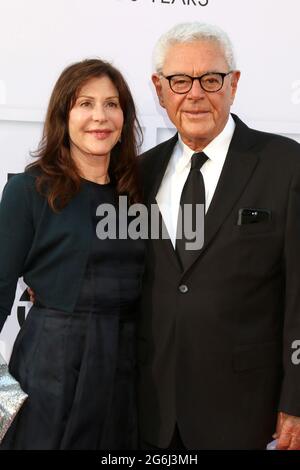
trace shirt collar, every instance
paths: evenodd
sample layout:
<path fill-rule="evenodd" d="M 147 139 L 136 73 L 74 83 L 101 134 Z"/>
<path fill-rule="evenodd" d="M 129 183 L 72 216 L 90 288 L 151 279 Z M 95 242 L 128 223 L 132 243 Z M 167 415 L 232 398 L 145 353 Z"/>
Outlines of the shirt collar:
<path fill-rule="evenodd" d="M 214 162 L 220 161 L 224 161 L 235 129 L 235 123 L 231 115 L 229 115 L 229 118 L 224 128 L 203 150 L 207 157 Z M 191 157 L 195 152 L 186 145 L 182 140 L 181 136 L 178 133 L 178 143 L 177 141 L 178 150 L 176 160 L 174 163 L 175 165 L 176 171 L 181 172 L 186 166 L 190 165 Z"/>

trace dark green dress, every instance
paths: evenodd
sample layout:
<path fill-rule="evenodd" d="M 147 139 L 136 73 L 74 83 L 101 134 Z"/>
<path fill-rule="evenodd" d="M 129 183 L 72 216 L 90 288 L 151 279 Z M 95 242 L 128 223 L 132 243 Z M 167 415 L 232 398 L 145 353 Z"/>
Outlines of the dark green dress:
<path fill-rule="evenodd" d="M 88 192 L 92 223 L 94 230 L 85 272 L 74 313 L 48 308 L 39 302 L 31 309 L 15 343 L 10 364 L 10 371 L 20 382 L 29 397 L 3 442 L 2 449 L 137 449 L 136 388 L 136 369 L 135 330 L 144 260 L 144 242 L 140 240 L 123 239 L 99 240 L 96 235 L 96 225 L 100 219 L 96 215 L 96 207 L 102 203 L 116 204 L 115 187 L 111 184 L 101 185 L 84 180 L 82 190 Z M 72 287 L 72 277 L 68 281 Z M 63 270 L 63 265 L 56 268 Z"/>

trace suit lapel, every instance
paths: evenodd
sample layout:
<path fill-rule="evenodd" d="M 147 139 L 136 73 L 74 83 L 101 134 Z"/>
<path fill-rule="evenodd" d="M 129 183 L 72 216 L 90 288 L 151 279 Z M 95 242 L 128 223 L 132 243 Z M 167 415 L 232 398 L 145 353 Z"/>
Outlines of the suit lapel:
<path fill-rule="evenodd" d="M 156 158 L 156 163 L 152 173 L 153 179 L 150 186 L 151 188 L 149 194 L 149 204 L 156 203 L 155 198 L 162 181 L 170 159 L 173 151 L 178 139 L 178 134 L 176 133 L 172 138 L 167 141 L 162 145 Z"/>
<path fill-rule="evenodd" d="M 201 257 L 226 219 L 232 208 L 241 195 L 250 178 L 253 173 L 258 162 L 258 156 L 250 151 L 253 144 L 253 131 L 251 130 L 235 116 L 233 116 L 236 122 L 236 127 L 228 152 L 214 195 L 209 208 L 205 217 L 204 228 L 204 245 L 202 249 L 186 268 L 184 273 L 190 268 L 195 261 Z"/>
<path fill-rule="evenodd" d="M 150 189 L 148 197 L 148 209 L 150 210 L 151 205 L 157 205 L 156 199 L 156 195 L 158 191 L 165 173 L 173 151 L 178 139 L 178 134 L 176 133 L 173 137 L 164 143 L 159 150 L 156 159 L 156 163 L 153 169 L 153 178 L 150 184 Z M 166 256 L 172 259 L 175 269 L 181 270 L 179 262 L 171 241 L 170 238 L 161 239 L 161 241 L 163 250 L 164 249 Z M 159 225 L 167 234 L 167 230 L 162 216 L 159 210 Z"/>
<path fill-rule="evenodd" d="M 239 198 L 252 175 L 256 167 L 259 158 L 257 154 L 252 152 L 252 148 L 255 144 L 255 132 L 247 127 L 237 116 L 233 115 L 236 125 L 235 131 L 226 158 L 215 192 L 207 213 L 205 217 L 204 234 L 204 245 L 202 249 L 191 261 L 182 274 L 185 274 L 196 261 L 203 255 L 227 217 L 236 202 Z M 147 175 L 148 186 L 147 195 L 147 203 L 150 210 L 151 204 L 157 204 L 155 198 L 163 178 L 175 145 L 178 139 L 177 134 L 161 145 L 153 159 L 153 166 L 151 169 L 151 175 Z M 162 240 L 164 249 L 167 255 L 173 258 L 175 267 L 181 269 L 174 249 L 170 239 Z M 162 223 L 162 218 L 160 213 L 160 218 Z"/>

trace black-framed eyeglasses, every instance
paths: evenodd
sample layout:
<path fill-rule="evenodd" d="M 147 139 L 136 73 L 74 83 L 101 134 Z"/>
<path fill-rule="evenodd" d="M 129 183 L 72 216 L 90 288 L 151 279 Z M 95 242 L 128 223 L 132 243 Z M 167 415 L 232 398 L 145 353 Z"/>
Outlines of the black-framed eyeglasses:
<path fill-rule="evenodd" d="M 194 80 L 199 80 L 200 85 L 203 90 L 209 93 L 219 92 L 223 86 L 225 77 L 234 71 L 230 71 L 226 73 L 216 72 L 208 72 L 198 77 L 192 77 L 186 74 L 178 74 L 166 76 L 162 74 L 160 75 L 169 81 L 169 85 L 171 89 L 174 93 L 180 94 L 184 94 L 189 92 L 192 88 Z"/>

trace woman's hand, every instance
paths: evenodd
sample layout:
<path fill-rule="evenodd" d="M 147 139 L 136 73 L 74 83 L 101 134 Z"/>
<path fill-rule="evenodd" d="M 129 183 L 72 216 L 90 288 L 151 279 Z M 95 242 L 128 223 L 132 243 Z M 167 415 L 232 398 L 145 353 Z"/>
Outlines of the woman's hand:
<path fill-rule="evenodd" d="M 29 287 L 28 286 L 27 291 L 28 292 L 30 299 L 30 300 L 34 305 L 35 299 L 35 292 Z"/>

